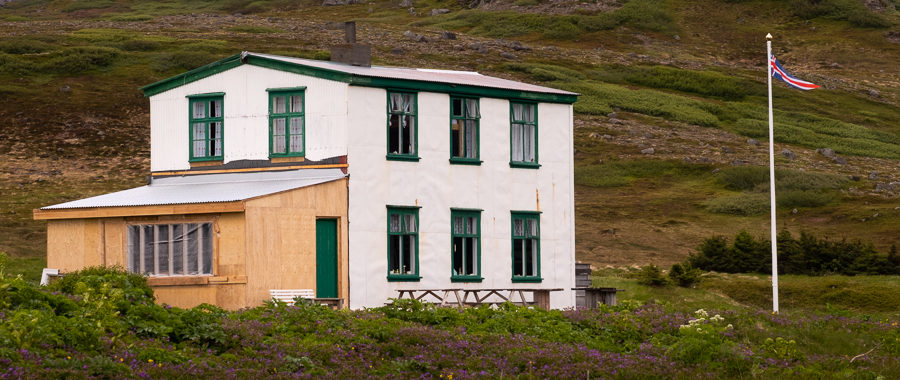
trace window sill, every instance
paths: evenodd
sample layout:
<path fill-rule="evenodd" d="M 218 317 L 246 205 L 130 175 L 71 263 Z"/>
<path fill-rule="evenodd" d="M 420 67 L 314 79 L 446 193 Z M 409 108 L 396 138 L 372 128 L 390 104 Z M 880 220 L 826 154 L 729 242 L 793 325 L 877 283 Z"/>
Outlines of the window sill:
<path fill-rule="evenodd" d="M 451 282 L 457 283 L 458 282 L 475 282 L 479 283 L 483 281 L 483 277 L 477 276 L 451 276 Z"/>
<path fill-rule="evenodd" d="M 386 279 L 390 282 L 418 282 L 422 277 L 418 275 L 403 275 L 395 274 L 393 275 L 389 274 Z"/>
<path fill-rule="evenodd" d="M 484 162 L 478 159 L 472 159 L 462 158 L 452 157 L 448 160 L 451 164 L 466 165 L 470 165 L 479 166 Z"/>
<path fill-rule="evenodd" d="M 273 163 L 296 162 L 301 162 L 305 161 L 305 156 L 301 153 L 294 156 L 282 155 L 275 156 L 275 155 L 270 156 L 270 162 Z"/>
<path fill-rule="evenodd" d="M 543 278 L 537 277 L 514 277 L 510 280 L 514 283 L 538 283 L 542 282 Z"/>
<path fill-rule="evenodd" d="M 416 162 L 420 161 L 420 157 L 416 156 L 406 155 L 395 155 L 390 154 L 386 155 L 386 160 L 399 161 L 405 161 Z"/>
<path fill-rule="evenodd" d="M 223 158 L 216 158 L 214 159 L 194 159 L 190 160 L 190 167 L 194 168 L 195 167 L 199 167 L 216 166 L 223 165 Z"/>
<path fill-rule="evenodd" d="M 510 167 L 515 168 L 537 169 L 538 169 L 542 166 L 540 164 L 536 163 L 519 162 L 515 162 L 511 161 L 510 163 Z"/>
<path fill-rule="evenodd" d="M 181 286 L 204 285 L 237 284 L 246 284 L 247 280 L 246 276 L 224 276 L 202 275 L 198 275 L 196 276 L 163 276 L 147 277 L 147 284 L 150 286 Z"/>

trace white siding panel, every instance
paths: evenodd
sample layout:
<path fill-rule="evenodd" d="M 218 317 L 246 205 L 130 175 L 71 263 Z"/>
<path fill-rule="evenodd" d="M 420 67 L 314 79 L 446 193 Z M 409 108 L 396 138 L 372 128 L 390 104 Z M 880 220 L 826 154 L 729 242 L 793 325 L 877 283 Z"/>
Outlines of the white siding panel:
<path fill-rule="evenodd" d="M 343 83 L 249 65 L 244 65 L 156 95 L 151 97 L 151 171 L 189 169 L 188 116 L 188 95 L 218 92 L 224 92 L 224 161 L 268 159 L 268 88 L 306 87 L 306 159 L 317 160 L 346 154 L 347 84 Z"/>
<path fill-rule="evenodd" d="M 571 105 L 539 104 L 539 152 L 540 170 L 509 168 L 509 102 L 504 99 L 481 98 L 480 166 L 449 164 L 449 95 L 422 92 L 418 94 L 419 148 L 420 162 L 386 161 L 386 92 L 380 89 L 350 87 L 348 99 L 352 112 L 348 122 L 348 157 L 350 169 L 349 195 L 351 307 L 356 308 L 382 305 L 389 298 L 397 296 L 396 289 L 415 288 L 565 288 L 565 292 L 554 292 L 551 296 L 552 306 L 556 308 L 574 306 L 574 295 L 569 289 L 574 286 L 573 189 Z M 386 205 L 420 206 L 420 230 L 419 255 L 421 280 L 417 282 L 387 282 Z M 481 270 L 484 280 L 480 283 L 451 283 L 450 278 L 450 208 L 482 208 L 482 253 Z M 541 267 L 543 282 L 538 284 L 511 283 L 510 211 L 538 211 L 538 196 L 541 210 Z"/>

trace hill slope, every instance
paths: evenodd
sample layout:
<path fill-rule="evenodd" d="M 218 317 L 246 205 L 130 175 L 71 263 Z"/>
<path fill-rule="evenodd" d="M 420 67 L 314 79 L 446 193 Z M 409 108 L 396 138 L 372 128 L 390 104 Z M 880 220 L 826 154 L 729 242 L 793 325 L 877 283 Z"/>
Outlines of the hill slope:
<path fill-rule="evenodd" d="M 800 92 L 775 83 L 776 151 L 790 150 L 776 160 L 786 179 L 779 192 L 779 224 L 792 231 L 808 230 L 825 237 L 871 240 L 881 252 L 900 242 L 900 46 L 900 19 L 894 3 L 884 0 L 771 1 L 767 0 L 689 1 L 481 1 L 374 1 L 334 6 L 308 1 L 155 2 L 132 0 L 103 1 L 13 0 L 0 6 L 0 200 L 0 250 L 10 253 L 30 274 L 43 265 L 45 225 L 31 220 L 31 208 L 140 185 L 149 170 L 148 103 L 136 88 L 243 50 L 326 59 L 328 47 L 343 41 L 337 21 L 357 20 L 359 41 L 372 45 L 377 64 L 469 70 L 571 90 L 584 94 L 576 105 L 576 257 L 597 265 L 668 264 L 680 260 L 710 234 L 732 235 L 742 229 L 762 236 L 768 231 L 767 199 L 756 168 L 766 165 L 765 33 L 774 33 L 773 52 L 793 74 L 823 86 L 819 91 Z"/>

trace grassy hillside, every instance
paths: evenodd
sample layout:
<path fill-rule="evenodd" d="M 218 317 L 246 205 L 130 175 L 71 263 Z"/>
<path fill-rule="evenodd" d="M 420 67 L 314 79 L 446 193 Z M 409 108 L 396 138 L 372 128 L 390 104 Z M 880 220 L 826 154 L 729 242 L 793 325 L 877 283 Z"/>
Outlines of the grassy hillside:
<path fill-rule="evenodd" d="M 824 87 L 806 93 L 775 83 L 776 151 L 791 150 L 794 157 L 779 155 L 779 227 L 823 236 L 871 241 L 883 252 L 900 240 L 900 183 L 890 190 L 890 183 L 900 181 L 900 19 L 895 2 L 847 0 L 700 0 L 600 0 L 592 2 L 545 0 L 496 0 L 488 2 L 414 0 L 411 7 L 381 0 L 326 7 L 317 1 L 262 1 L 14 0 L 0 6 L 0 195 L 0 249 L 18 260 L 17 265 L 32 276 L 43 266 L 45 224 L 31 220 L 32 208 L 140 185 L 149 171 L 148 103 L 136 88 L 243 50 L 324 59 L 330 46 L 342 42 L 343 32 L 333 23 L 356 19 L 359 41 L 372 45 L 376 64 L 469 70 L 583 93 L 576 105 L 576 257 L 599 266 L 678 262 L 710 234 L 732 235 L 742 229 L 761 236 L 768 231 L 765 171 L 757 168 L 767 165 L 765 70 L 765 33 L 774 34 L 773 52 L 791 73 Z M 815 152 L 819 148 L 833 149 L 836 159 Z M 455 32 L 457 39 L 440 38 L 444 31 Z M 425 39 L 405 37 L 407 29 Z"/>

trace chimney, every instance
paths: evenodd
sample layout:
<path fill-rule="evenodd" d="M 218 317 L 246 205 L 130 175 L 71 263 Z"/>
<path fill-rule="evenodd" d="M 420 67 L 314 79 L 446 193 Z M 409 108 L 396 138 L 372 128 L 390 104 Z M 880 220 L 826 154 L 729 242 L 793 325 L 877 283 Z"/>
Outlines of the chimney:
<path fill-rule="evenodd" d="M 354 21 L 344 22 L 345 40 L 345 44 L 331 47 L 331 61 L 348 64 L 356 66 L 371 67 L 371 46 L 356 43 L 356 25 Z"/>

